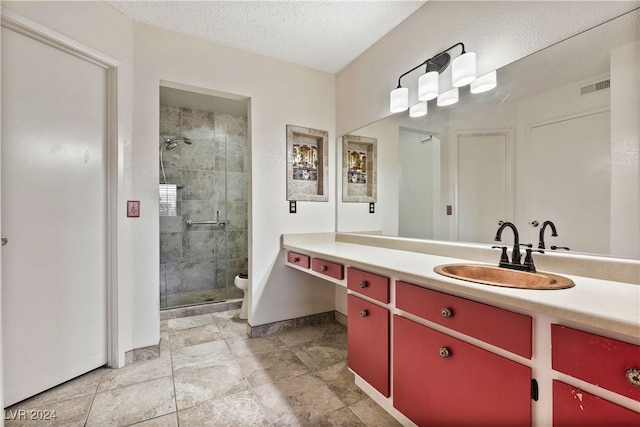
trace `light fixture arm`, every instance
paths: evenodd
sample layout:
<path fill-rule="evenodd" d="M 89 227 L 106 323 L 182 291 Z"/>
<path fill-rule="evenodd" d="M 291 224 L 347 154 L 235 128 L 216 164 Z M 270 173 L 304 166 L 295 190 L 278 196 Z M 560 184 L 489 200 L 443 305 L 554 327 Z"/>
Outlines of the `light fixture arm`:
<path fill-rule="evenodd" d="M 462 42 L 459 42 L 444 50 L 402 74 L 400 76 L 398 79 L 398 88 L 402 87 L 401 84 L 401 79 L 408 74 L 423 66 L 427 67 L 427 71 L 436 71 L 440 73 L 445 70 L 448 66 L 450 62 L 450 56 L 446 53 L 459 45 L 462 49 L 461 54 L 462 55 L 466 53 L 464 45 Z M 440 63 L 436 62 L 440 58 L 445 59 Z M 432 70 L 428 70 L 430 65 L 436 68 Z M 448 57 L 444 57 L 445 53 Z"/>

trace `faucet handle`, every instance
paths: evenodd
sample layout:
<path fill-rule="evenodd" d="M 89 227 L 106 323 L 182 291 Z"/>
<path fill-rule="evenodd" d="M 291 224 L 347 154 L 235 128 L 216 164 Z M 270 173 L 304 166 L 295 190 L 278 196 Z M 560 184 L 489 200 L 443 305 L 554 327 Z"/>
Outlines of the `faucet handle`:
<path fill-rule="evenodd" d="M 536 272 L 536 271 L 532 255 L 532 252 L 536 252 L 544 254 L 544 251 L 539 249 L 531 249 L 532 245 L 524 245 L 529 247 L 526 248 L 526 254 L 523 265 L 526 267 L 526 271 L 532 272 Z"/>
<path fill-rule="evenodd" d="M 533 247 L 533 244 L 530 243 L 526 244 L 522 243 L 519 245 L 524 247 L 531 248 Z"/>
<path fill-rule="evenodd" d="M 568 247 L 564 247 L 552 245 L 550 248 L 552 250 L 558 250 L 560 249 L 567 250 L 567 251 L 571 249 Z"/>
<path fill-rule="evenodd" d="M 497 249 L 501 249 L 502 253 L 501 252 L 500 264 L 506 263 L 507 265 L 509 262 L 509 260 L 507 252 L 507 247 L 505 246 L 492 246 L 492 248 Z"/>

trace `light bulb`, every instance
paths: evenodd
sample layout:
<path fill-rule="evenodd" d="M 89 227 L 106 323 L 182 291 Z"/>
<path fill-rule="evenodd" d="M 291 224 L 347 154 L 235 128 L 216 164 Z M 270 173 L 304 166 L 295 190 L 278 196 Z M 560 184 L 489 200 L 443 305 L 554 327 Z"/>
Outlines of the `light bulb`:
<path fill-rule="evenodd" d="M 390 96 L 390 112 L 394 113 L 406 111 L 408 108 L 408 94 L 409 92 L 408 88 L 399 87 L 391 91 Z"/>
<path fill-rule="evenodd" d="M 433 99 L 437 97 L 439 88 L 439 73 L 436 71 L 432 71 L 424 74 L 419 77 L 418 82 L 418 100 L 423 101 L 428 101 Z"/>
<path fill-rule="evenodd" d="M 437 106 L 446 106 L 454 104 L 458 102 L 459 97 L 458 93 L 458 89 L 459 88 L 455 87 L 437 96 Z"/>
<path fill-rule="evenodd" d="M 452 85 L 455 87 L 460 87 L 471 83 L 476 77 L 476 55 L 472 52 L 467 52 L 454 59 L 452 63 Z"/>
<path fill-rule="evenodd" d="M 410 117 L 414 117 L 413 118 L 425 116 L 427 113 L 427 103 L 426 101 L 422 101 L 410 107 L 409 112 Z"/>
<path fill-rule="evenodd" d="M 497 86 L 497 80 L 496 71 L 494 70 L 474 80 L 470 85 L 470 92 L 475 94 L 489 91 Z"/>

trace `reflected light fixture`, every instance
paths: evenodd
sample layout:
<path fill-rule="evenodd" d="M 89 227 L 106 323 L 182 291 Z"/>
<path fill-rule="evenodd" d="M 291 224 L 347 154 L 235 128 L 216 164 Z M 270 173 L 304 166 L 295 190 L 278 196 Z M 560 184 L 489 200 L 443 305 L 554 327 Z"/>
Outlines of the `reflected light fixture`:
<path fill-rule="evenodd" d="M 475 94 L 480 93 L 486 92 L 496 87 L 497 83 L 496 70 L 479 77 L 470 84 L 470 92 Z"/>
<path fill-rule="evenodd" d="M 419 117 L 426 114 L 426 102 L 436 98 L 438 106 L 452 105 L 458 101 L 458 88 L 471 83 L 471 93 L 479 93 L 492 89 L 495 85 L 495 72 L 493 72 L 494 86 L 486 88 L 484 84 L 473 85 L 476 80 L 476 55 L 472 52 L 466 52 L 463 43 L 457 43 L 404 73 L 398 79 L 398 87 L 390 92 L 390 109 L 391 113 L 403 112 L 408 109 L 411 117 Z M 401 79 L 408 74 L 424 66 L 426 71 L 418 78 L 418 98 L 420 102 L 409 109 L 409 90 L 401 85 Z M 439 75 L 451 64 L 452 70 L 452 84 L 453 88 L 443 93 L 439 93 Z M 453 60 L 450 52 L 457 47 L 461 47 L 461 53 Z M 490 78 L 490 73 L 485 76 Z M 477 91 L 473 90 L 477 87 Z"/>
<path fill-rule="evenodd" d="M 421 117 L 426 115 L 427 113 L 427 102 L 425 101 L 420 101 L 417 103 L 410 107 L 409 112 L 410 117 Z"/>
<path fill-rule="evenodd" d="M 458 87 L 454 87 L 437 96 L 437 106 L 448 106 L 457 103 L 459 99 L 459 94 Z"/>

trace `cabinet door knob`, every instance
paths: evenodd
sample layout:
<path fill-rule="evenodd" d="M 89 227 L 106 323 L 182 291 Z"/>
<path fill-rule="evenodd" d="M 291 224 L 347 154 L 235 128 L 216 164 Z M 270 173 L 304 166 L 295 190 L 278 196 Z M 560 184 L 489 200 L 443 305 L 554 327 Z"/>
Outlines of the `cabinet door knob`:
<path fill-rule="evenodd" d="M 640 369 L 629 369 L 626 373 L 626 377 L 628 382 L 632 385 L 636 387 L 640 387 Z"/>
<path fill-rule="evenodd" d="M 1 246 L 5 246 L 8 242 L 8 240 L 5 236 L 1 236 Z"/>
<path fill-rule="evenodd" d="M 446 307 L 441 309 L 441 313 L 444 318 L 451 318 L 453 315 L 451 308 Z"/>
<path fill-rule="evenodd" d="M 363 317 L 363 318 L 368 316 L 368 311 L 366 309 L 362 309 L 360 312 L 361 317 Z"/>
<path fill-rule="evenodd" d="M 323 265 L 320 266 L 320 271 L 325 271 L 327 270 L 327 266 Z"/>
<path fill-rule="evenodd" d="M 294 263 L 296 263 L 300 261 L 300 258 L 298 257 L 294 257 L 293 260 Z"/>
<path fill-rule="evenodd" d="M 449 349 L 445 347 L 441 347 L 439 350 L 439 353 L 441 357 L 445 359 L 450 357 L 451 354 Z"/>
<path fill-rule="evenodd" d="M 368 285 L 367 281 L 364 280 L 360 282 L 360 287 L 362 288 L 366 288 Z"/>

